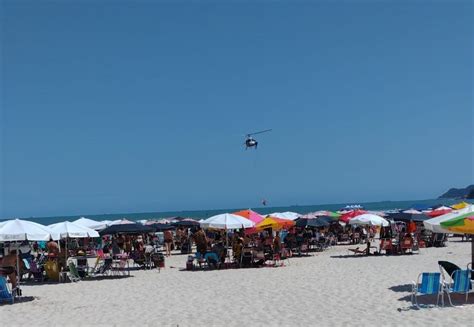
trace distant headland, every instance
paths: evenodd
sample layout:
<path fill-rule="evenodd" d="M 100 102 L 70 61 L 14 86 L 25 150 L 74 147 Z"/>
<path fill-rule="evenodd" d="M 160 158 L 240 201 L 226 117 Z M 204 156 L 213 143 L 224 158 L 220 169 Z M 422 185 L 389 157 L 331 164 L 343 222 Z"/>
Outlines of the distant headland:
<path fill-rule="evenodd" d="M 460 199 L 458 198 L 474 199 L 474 184 L 470 185 L 465 188 L 452 188 L 450 189 L 439 197 L 441 199 Z"/>

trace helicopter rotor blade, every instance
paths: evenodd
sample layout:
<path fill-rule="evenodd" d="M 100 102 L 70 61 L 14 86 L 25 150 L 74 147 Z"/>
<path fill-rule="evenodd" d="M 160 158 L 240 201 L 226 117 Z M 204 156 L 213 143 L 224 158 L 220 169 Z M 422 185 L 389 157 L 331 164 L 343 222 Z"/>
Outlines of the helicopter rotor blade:
<path fill-rule="evenodd" d="M 268 129 L 266 130 L 265 130 L 257 132 L 246 134 L 249 136 L 263 133 L 267 132 L 272 131 L 272 129 Z"/>

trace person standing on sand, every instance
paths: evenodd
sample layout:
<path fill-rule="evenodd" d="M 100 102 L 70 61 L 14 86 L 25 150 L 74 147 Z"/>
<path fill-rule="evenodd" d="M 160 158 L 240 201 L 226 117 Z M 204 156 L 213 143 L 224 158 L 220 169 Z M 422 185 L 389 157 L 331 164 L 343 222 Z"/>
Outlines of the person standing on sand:
<path fill-rule="evenodd" d="M 164 240 L 166 251 L 166 256 L 171 256 L 171 246 L 173 242 L 173 235 L 171 231 L 170 230 L 166 230 L 165 232 L 164 230 Z"/>

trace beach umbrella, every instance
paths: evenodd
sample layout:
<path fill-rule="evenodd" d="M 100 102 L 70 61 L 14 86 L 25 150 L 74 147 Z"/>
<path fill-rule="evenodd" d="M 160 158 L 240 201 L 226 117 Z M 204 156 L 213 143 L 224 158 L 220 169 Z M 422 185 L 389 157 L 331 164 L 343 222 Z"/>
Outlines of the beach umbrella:
<path fill-rule="evenodd" d="M 50 239 L 57 240 L 59 239 L 59 235 L 51 230 L 49 227 L 34 222 L 18 219 L 5 221 L 0 228 L 0 242 L 26 241 L 49 241 Z"/>
<path fill-rule="evenodd" d="M 456 233 L 470 234 L 472 235 L 471 240 L 471 262 L 474 262 L 474 212 L 470 212 L 461 215 L 457 217 L 439 223 L 445 228 Z M 474 206 L 470 206 L 471 208 Z"/>
<path fill-rule="evenodd" d="M 158 232 L 168 230 L 175 229 L 175 226 L 174 226 L 170 224 L 158 223 L 155 223 L 151 224 L 147 224 L 146 226 L 153 228 L 154 230 Z"/>
<path fill-rule="evenodd" d="M 470 206 L 470 204 L 464 201 L 461 202 L 453 205 L 451 207 L 456 210 L 460 210 L 465 208 L 469 206 Z"/>
<path fill-rule="evenodd" d="M 109 225 L 107 223 L 93 220 L 88 218 L 82 217 L 72 222 L 74 223 L 74 224 L 89 228 L 96 230 L 100 230 L 105 228 Z"/>
<path fill-rule="evenodd" d="M 293 220 L 297 219 L 300 215 L 299 213 L 293 212 L 288 211 L 286 212 L 275 212 L 268 215 L 269 216 L 282 219 Z"/>
<path fill-rule="evenodd" d="M 440 225 L 449 230 L 456 233 L 465 234 L 474 234 L 474 213 L 467 213 L 454 218 L 441 222 Z"/>
<path fill-rule="evenodd" d="M 252 227 L 256 224 L 250 220 L 238 215 L 228 213 L 224 213 L 210 217 L 199 223 L 202 228 L 211 228 L 228 230 L 229 229 L 233 229 L 248 228 Z"/>
<path fill-rule="evenodd" d="M 295 220 L 295 222 L 297 227 L 305 228 L 306 227 L 314 227 L 318 228 L 322 227 L 326 227 L 330 225 L 331 224 L 324 219 L 316 218 L 312 219 L 304 218 L 299 218 Z"/>
<path fill-rule="evenodd" d="M 421 211 L 414 209 L 410 209 L 402 211 L 402 213 L 411 214 L 422 214 L 422 211 Z"/>
<path fill-rule="evenodd" d="M 389 226 L 389 222 L 383 218 L 379 216 L 372 214 L 363 214 L 355 217 L 349 220 L 349 224 L 352 225 L 360 225 L 381 226 L 385 226 L 383 227 Z"/>
<path fill-rule="evenodd" d="M 150 226 L 143 225 L 135 223 L 125 223 L 123 224 L 114 224 L 104 229 L 99 232 L 100 235 L 126 234 L 136 234 L 149 233 L 154 232 L 154 228 Z"/>
<path fill-rule="evenodd" d="M 345 223 L 347 223 L 353 218 L 359 215 L 361 215 L 367 213 L 367 211 L 357 209 L 359 210 L 353 210 L 346 213 L 340 216 L 339 220 Z"/>
<path fill-rule="evenodd" d="M 444 215 L 439 216 L 431 219 L 425 220 L 423 223 L 426 229 L 433 231 L 435 233 L 451 233 L 452 231 L 443 227 L 441 224 L 441 222 L 447 221 L 458 217 L 465 214 L 473 213 L 474 211 L 474 205 L 469 206 L 462 209 L 453 211 Z"/>
<path fill-rule="evenodd" d="M 246 210 L 242 210 L 237 212 L 235 212 L 232 214 L 238 215 L 250 220 L 256 224 L 265 219 L 264 218 L 264 217 L 256 212 L 250 209 Z"/>
<path fill-rule="evenodd" d="M 61 238 L 85 238 L 92 237 L 90 238 L 100 237 L 99 233 L 93 229 L 87 227 L 81 226 L 72 222 L 66 221 L 58 223 L 47 226 L 52 230 L 52 231 L 60 235 Z"/>
<path fill-rule="evenodd" d="M 186 218 L 186 219 L 175 222 L 171 224 L 172 226 L 179 227 L 183 227 L 188 228 L 198 226 L 201 224 L 196 220 L 190 218 Z"/>
<path fill-rule="evenodd" d="M 331 217 L 335 219 L 338 219 L 341 215 L 341 214 L 334 212 L 326 210 L 322 210 L 318 211 L 309 213 L 317 217 L 324 216 Z"/>
<path fill-rule="evenodd" d="M 277 230 L 286 229 L 290 228 L 295 225 L 295 222 L 290 220 L 282 219 L 274 217 L 268 217 L 254 226 L 257 231 L 260 231 L 268 228 L 272 228 L 272 230 Z"/>
<path fill-rule="evenodd" d="M 132 224 L 136 224 L 136 222 L 128 220 L 129 219 L 124 218 L 123 219 L 112 221 L 112 224 L 111 222 L 110 226 L 117 225 L 123 225 Z"/>
<path fill-rule="evenodd" d="M 436 209 L 430 212 L 427 212 L 426 215 L 433 218 L 436 217 L 449 213 L 453 211 L 451 208 L 447 208 L 449 209 Z"/>
<path fill-rule="evenodd" d="M 429 218 L 426 214 L 420 213 L 421 214 L 417 214 L 405 213 L 401 212 L 399 213 L 395 213 L 387 215 L 389 219 L 396 221 L 410 222 L 411 221 L 418 222 L 422 222 L 428 220 Z"/>

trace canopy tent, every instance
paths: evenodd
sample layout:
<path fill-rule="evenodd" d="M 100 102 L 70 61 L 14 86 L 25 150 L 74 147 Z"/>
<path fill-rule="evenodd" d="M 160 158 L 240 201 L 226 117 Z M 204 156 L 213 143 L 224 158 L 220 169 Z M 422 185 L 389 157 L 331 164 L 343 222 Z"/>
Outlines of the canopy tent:
<path fill-rule="evenodd" d="M 389 222 L 383 218 L 379 216 L 372 214 L 363 214 L 355 217 L 349 220 L 349 224 L 352 225 L 360 225 L 381 226 L 385 226 L 383 227 L 389 226 Z"/>
<path fill-rule="evenodd" d="M 90 238 L 100 237 L 99 233 L 93 229 L 81 226 L 77 224 L 67 221 L 58 223 L 47 226 L 53 231 L 58 234 L 62 238 L 85 238 L 92 237 Z"/>
<path fill-rule="evenodd" d="M 29 241 L 49 241 L 50 239 L 57 240 L 60 238 L 58 233 L 54 232 L 48 227 L 34 222 L 23 220 L 17 219 L 9 220 L 3 223 L 0 228 L 0 242 Z"/>
<path fill-rule="evenodd" d="M 224 213 L 210 217 L 200 222 L 201 228 L 207 228 L 224 229 L 226 230 L 231 229 L 250 228 L 256 225 L 250 220 L 238 215 L 228 213 Z"/>
<path fill-rule="evenodd" d="M 430 218 L 425 214 L 421 213 L 417 214 L 413 214 L 401 212 L 402 213 L 396 213 L 390 214 L 389 213 L 387 218 L 396 221 L 410 222 L 411 221 L 418 222 L 422 222 L 427 220 Z"/>
<path fill-rule="evenodd" d="M 85 227 L 96 230 L 100 230 L 105 228 L 109 225 L 106 223 L 102 222 L 93 220 L 88 218 L 82 217 L 78 219 L 72 222 L 72 223 Z"/>
<path fill-rule="evenodd" d="M 154 232 L 154 228 L 149 226 L 139 224 L 135 223 L 128 223 L 126 224 L 118 224 L 112 225 L 103 230 L 102 230 L 98 233 L 101 235 L 126 234 L 134 234 L 149 233 Z"/>
<path fill-rule="evenodd" d="M 426 229 L 430 230 L 436 233 L 453 233 L 449 229 L 445 228 L 441 225 L 441 222 L 447 221 L 451 219 L 453 219 L 465 214 L 472 213 L 474 212 L 474 205 L 470 205 L 462 209 L 453 211 L 444 215 L 434 218 L 426 220 L 423 223 Z"/>
<path fill-rule="evenodd" d="M 268 215 L 269 216 L 282 219 L 293 220 L 297 219 L 297 218 L 301 215 L 295 212 L 291 212 L 287 211 L 288 212 L 275 212 Z"/>
<path fill-rule="evenodd" d="M 235 212 L 232 214 L 238 215 L 250 220 L 256 224 L 264 220 L 264 217 L 256 212 L 250 209 L 246 210 L 242 210 L 237 212 Z"/>

